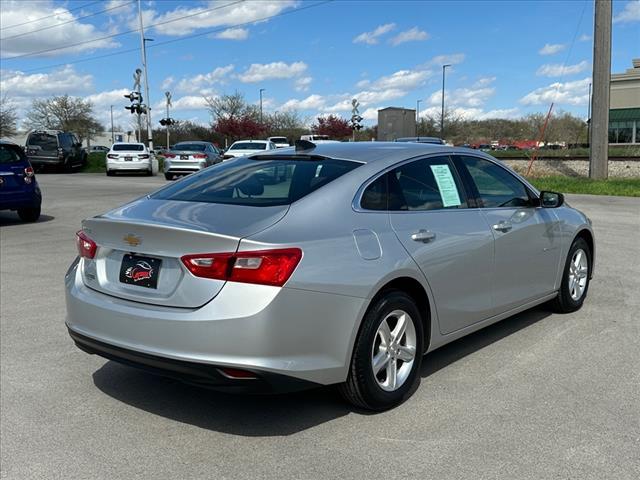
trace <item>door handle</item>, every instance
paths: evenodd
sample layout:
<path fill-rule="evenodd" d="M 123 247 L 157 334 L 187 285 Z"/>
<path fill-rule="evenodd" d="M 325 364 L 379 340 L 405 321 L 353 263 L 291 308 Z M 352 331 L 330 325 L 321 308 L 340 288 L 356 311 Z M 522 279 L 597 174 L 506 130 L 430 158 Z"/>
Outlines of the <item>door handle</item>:
<path fill-rule="evenodd" d="M 421 229 L 411 235 L 411 240 L 426 243 L 431 241 L 435 239 L 436 238 L 436 234 L 432 232 L 422 229 Z"/>
<path fill-rule="evenodd" d="M 499 231 L 505 233 L 511 230 L 512 226 L 511 222 L 507 221 L 501 221 L 496 224 L 493 225 L 492 228 L 497 231 Z"/>

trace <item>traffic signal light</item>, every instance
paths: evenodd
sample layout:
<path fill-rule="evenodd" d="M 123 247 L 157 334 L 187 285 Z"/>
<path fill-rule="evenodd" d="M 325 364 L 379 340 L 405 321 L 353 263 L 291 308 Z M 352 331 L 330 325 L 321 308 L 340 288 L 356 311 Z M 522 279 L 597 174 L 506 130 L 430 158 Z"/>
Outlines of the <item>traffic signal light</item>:
<path fill-rule="evenodd" d="M 171 118 L 164 118 L 159 121 L 159 123 L 163 126 L 170 126 L 178 123 L 177 122 L 177 121 Z"/>
<path fill-rule="evenodd" d="M 132 102 L 136 101 L 140 104 L 143 100 L 143 98 L 140 92 L 132 92 L 127 95 L 124 95 L 124 97 L 129 99 Z"/>
<path fill-rule="evenodd" d="M 146 105 L 142 104 L 143 98 L 140 92 L 135 91 L 123 96 L 133 103 L 129 106 L 125 106 L 124 108 L 130 111 L 131 114 L 137 113 L 139 115 L 147 112 Z"/>

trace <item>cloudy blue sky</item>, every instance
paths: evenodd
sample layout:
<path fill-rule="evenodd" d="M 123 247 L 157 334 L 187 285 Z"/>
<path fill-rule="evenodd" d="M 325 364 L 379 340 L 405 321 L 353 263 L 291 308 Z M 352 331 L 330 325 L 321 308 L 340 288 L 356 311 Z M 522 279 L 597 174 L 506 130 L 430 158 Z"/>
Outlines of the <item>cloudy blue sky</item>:
<path fill-rule="evenodd" d="M 260 88 L 264 88 L 265 111 L 298 110 L 306 119 L 329 113 L 350 116 L 350 101 L 355 96 L 368 123 L 375 123 L 377 109 L 391 105 L 414 108 L 419 99 L 423 115 L 439 111 L 442 63 L 453 64 L 447 72 L 446 104 L 468 118 L 515 117 L 531 112 L 546 111 L 553 100 L 559 108 L 586 117 L 592 58 L 593 0 L 545 1 L 311 1 L 170 0 L 142 2 L 146 37 L 155 40 L 148 43 L 148 61 L 154 120 L 164 116 L 164 91 L 173 92 L 173 118 L 209 123 L 203 97 L 239 91 L 251 102 L 258 102 Z M 0 1 L 1 92 L 24 113 L 33 98 L 69 93 L 92 100 L 98 118 L 107 125 L 110 105 L 114 105 L 116 123 L 125 126 L 131 121 L 122 96 L 132 88 L 132 73 L 140 64 L 137 1 L 123 0 L 100 1 L 6 0 Z M 640 0 L 617 1 L 613 5 L 612 72 L 630 69 L 632 57 L 640 57 Z"/>

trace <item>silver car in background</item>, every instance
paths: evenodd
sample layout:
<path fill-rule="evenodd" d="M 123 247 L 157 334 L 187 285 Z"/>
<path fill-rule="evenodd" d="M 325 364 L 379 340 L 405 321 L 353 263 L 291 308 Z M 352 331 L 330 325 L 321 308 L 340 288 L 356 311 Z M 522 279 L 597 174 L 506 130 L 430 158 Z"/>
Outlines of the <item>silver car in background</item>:
<path fill-rule="evenodd" d="M 210 142 L 200 141 L 185 141 L 173 145 L 169 151 L 163 152 L 164 164 L 163 166 L 165 178 L 171 180 L 178 175 L 187 175 L 193 173 L 222 161 L 223 155 L 222 151 Z"/>
<path fill-rule="evenodd" d="M 423 355 L 470 333 L 549 300 L 558 312 L 579 310 L 586 297 L 594 266 L 595 242 L 589 218 L 565 203 L 562 194 L 539 191 L 490 155 L 468 149 L 413 143 L 343 143 L 315 145 L 301 140 L 294 149 L 268 152 L 219 164 L 106 213 L 84 221 L 77 237 L 79 255 L 66 273 L 67 328 L 76 345 L 84 351 L 199 385 L 236 391 L 281 391 L 336 383 L 347 400 L 364 409 L 385 410 L 402 402 L 419 382 Z"/>

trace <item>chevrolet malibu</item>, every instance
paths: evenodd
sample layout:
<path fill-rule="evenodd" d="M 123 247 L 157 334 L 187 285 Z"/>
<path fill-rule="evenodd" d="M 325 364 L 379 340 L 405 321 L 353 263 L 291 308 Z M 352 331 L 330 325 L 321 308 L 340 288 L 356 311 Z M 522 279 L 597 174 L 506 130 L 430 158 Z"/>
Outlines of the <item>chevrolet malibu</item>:
<path fill-rule="evenodd" d="M 475 150 L 417 143 L 349 143 L 319 144 L 299 140 L 295 149 L 268 152 L 221 163 L 101 215 L 85 220 L 76 238 L 79 254 L 66 275 L 67 328 L 76 345 L 86 352 L 202 386 L 238 391 L 283 391 L 336 383 L 345 398 L 363 409 L 384 410 L 403 402 L 418 384 L 424 354 L 493 323 L 548 301 L 560 312 L 576 312 L 584 302 L 593 272 L 595 245 L 590 219 L 568 205 L 561 194 L 538 190 L 493 157 Z"/>

